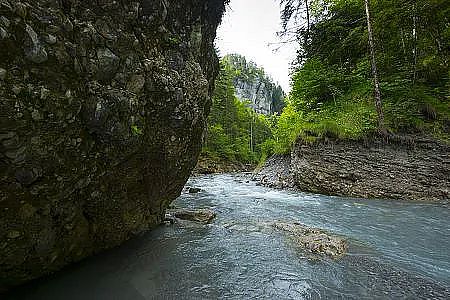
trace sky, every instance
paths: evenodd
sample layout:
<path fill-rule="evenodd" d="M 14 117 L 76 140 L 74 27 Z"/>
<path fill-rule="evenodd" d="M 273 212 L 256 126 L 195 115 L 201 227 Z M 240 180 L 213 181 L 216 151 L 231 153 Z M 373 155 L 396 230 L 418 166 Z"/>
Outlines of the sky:
<path fill-rule="evenodd" d="M 289 77 L 289 70 L 290 64 L 294 58 L 296 51 L 294 45 L 284 44 L 280 50 L 273 52 L 279 45 L 280 39 L 276 36 L 276 32 L 280 31 L 281 27 L 278 1 L 272 0 L 231 0 L 221 25 L 218 31 L 218 36 L 216 40 L 216 46 L 218 47 L 220 56 L 232 53 L 237 53 L 242 55 L 264 68 L 267 74 L 272 77 L 274 81 L 279 83 L 286 92 L 290 92 Z"/>

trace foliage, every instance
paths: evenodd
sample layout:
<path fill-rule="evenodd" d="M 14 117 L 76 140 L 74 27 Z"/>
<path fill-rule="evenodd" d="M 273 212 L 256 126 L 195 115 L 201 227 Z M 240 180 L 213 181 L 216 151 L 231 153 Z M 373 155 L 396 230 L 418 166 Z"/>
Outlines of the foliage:
<path fill-rule="evenodd" d="M 233 83 L 233 79 L 236 74 L 236 68 L 231 67 L 225 58 L 221 63 L 221 69 L 216 84 L 211 111 L 208 121 L 208 127 L 203 148 L 203 152 L 207 154 L 211 157 L 216 157 L 229 160 L 234 162 L 255 163 L 261 158 L 262 151 L 262 147 L 266 139 L 271 138 L 271 131 L 269 127 L 269 121 L 270 117 L 256 114 L 249 106 L 247 102 L 240 100 L 235 97 L 235 89 Z"/>
<path fill-rule="evenodd" d="M 292 76 L 292 89 L 287 106 L 279 118 L 277 125 L 273 127 L 274 139 L 265 143 L 266 152 L 288 152 L 293 142 L 300 136 L 306 140 L 313 140 L 319 137 L 327 136 L 356 139 L 372 133 L 376 128 L 376 115 L 373 103 L 372 80 L 367 44 L 368 38 L 363 1 L 350 0 L 305 1 L 301 0 L 283 0 L 284 9 L 282 16 L 287 32 L 289 21 L 304 18 L 305 4 L 309 2 L 310 15 L 309 28 L 301 21 L 294 26 L 296 37 L 301 49 L 298 53 L 298 64 Z M 376 46 L 376 58 L 379 69 L 386 124 L 390 132 L 429 135 L 442 139 L 449 140 L 450 109 L 449 76 L 450 33 L 449 28 L 450 2 L 443 0 L 425 0 L 421 1 L 401 0 L 372 0 L 372 15 Z"/>

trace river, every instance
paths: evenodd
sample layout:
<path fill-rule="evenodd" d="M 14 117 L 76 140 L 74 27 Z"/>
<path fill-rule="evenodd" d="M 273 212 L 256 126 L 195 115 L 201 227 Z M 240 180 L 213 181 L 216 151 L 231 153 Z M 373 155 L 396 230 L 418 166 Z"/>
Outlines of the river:
<path fill-rule="evenodd" d="M 226 175 L 194 176 L 187 184 L 203 189 L 197 194 L 184 193 L 174 204 L 183 208 L 211 208 L 217 212 L 217 220 L 208 226 L 184 221 L 173 225 L 165 225 L 122 246 L 81 262 L 51 276 L 21 287 L 10 295 L 11 299 L 97 299 L 290 299 L 450 299 L 450 207 L 448 203 L 435 204 L 380 200 L 352 199 L 276 190 L 259 186 L 244 175 Z M 266 225 L 274 221 L 297 222 L 324 229 L 347 238 L 350 252 L 342 259 L 315 259 L 292 246 L 283 234 Z"/>

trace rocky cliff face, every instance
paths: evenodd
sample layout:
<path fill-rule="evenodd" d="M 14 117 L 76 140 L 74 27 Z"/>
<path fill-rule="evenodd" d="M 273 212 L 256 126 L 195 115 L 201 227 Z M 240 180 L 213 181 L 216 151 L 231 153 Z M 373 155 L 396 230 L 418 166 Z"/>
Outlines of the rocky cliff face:
<path fill-rule="evenodd" d="M 426 201 L 448 201 L 450 190 L 450 146 L 426 139 L 408 139 L 394 140 L 387 142 L 378 138 L 374 138 L 366 141 L 323 141 L 312 143 L 305 143 L 300 140 L 295 145 L 290 158 L 286 157 L 275 157 L 275 161 L 270 159 L 267 165 L 256 178 L 264 184 L 279 187 L 294 187 L 303 191 L 324 194 L 355 197 Z"/>
<path fill-rule="evenodd" d="M 235 93 L 237 98 L 243 101 L 249 101 L 252 108 L 258 113 L 268 115 L 281 112 L 284 106 L 284 101 L 285 95 L 281 87 L 273 82 L 274 81 L 263 72 L 265 71 L 252 62 L 247 62 L 244 56 L 235 54 L 225 56 L 223 61 L 226 61 L 232 70 L 233 75 L 233 83 L 235 87 Z"/>
<path fill-rule="evenodd" d="M 53 271 L 101 250 L 115 246 L 135 235 L 159 224 L 169 203 L 178 196 L 196 162 L 201 146 L 201 140 L 218 63 L 213 46 L 216 30 L 224 8 L 224 0 L 143 0 L 139 1 L 35 0 L 0 0 L 0 290 Z"/>

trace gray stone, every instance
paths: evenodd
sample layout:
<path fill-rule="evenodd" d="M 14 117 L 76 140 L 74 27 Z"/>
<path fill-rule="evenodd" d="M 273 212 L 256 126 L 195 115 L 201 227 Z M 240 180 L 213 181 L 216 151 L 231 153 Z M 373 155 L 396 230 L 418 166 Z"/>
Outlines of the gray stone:
<path fill-rule="evenodd" d="M 3 26 L 7 28 L 10 26 L 10 20 L 7 18 L 3 16 L 0 16 L 0 21 Z"/>
<path fill-rule="evenodd" d="M 135 93 L 139 93 L 143 88 L 145 84 L 145 77 L 142 75 L 133 75 L 127 85 L 127 89 Z"/>
<path fill-rule="evenodd" d="M 196 222 L 204 224 L 208 224 L 212 222 L 216 217 L 216 213 L 213 211 L 209 209 L 187 210 L 189 209 L 178 209 L 174 210 L 169 210 L 169 215 L 173 216 L 178 219 Z"/>
<path fill-rule="evenodd" d="M 103 80 L 111 80 L 115 75 L 119 66 L 120 59 L 109 49 L 107 48 L 97 49 L 98 68 L 98 72 L 97 75 L 98 79 Z"/>
<path fill-rule="evenodd" d="M 44 40 L 47 44 L 52 45 L 56 44 L 57 40 L 57 37 L 51 34 L 47 34 L 45 35 L 44 36 Z"/>
<path fill-rule="evenodd" d="M 37 0 L 20 0 L 26 10 L 17 14 L 7 9 L 2 10 L 2 16 L 17 23 L 6 29 L 14 38 L 5 43 L 1 39 L 0 61 L 8 72 L 0 90 L 0 111 L 3 116 L 0 137 L 0 188 L 2 203 L 0 211 L 0 231 L 8 244 L 0 249 L 0 291 L 41 276 L 101 251 L 117 246 L 144 231 L 163 223 L 165 210 L 181 193 L 198 157 L 213 85 L 218 69 L 218 62 L 214 49 L 215 32 L 224 9 L 224 0 L 148 1 L 155 19 L 135 13 L 137 7 L 128 1 L 70 1 L 71 9 L 63 9 L 59 1 Z M 204 29 L 201 43 L 194 48 L 187 46 L 193 27 Z M 5 239 L 10 231 L 20 231 L 20 238 Z M 179 42 L 166 47 L 170 36 L 179 36 Z M 141 43 L 133 47 L 136 37 Z M 176 113 L 176 123 L 170 118 Z M 159 26 L 167 29 L 158 33 Z M 48 34 L 58 37 L 55 42 Z M 33 207 L 24 207 L 29 202 Z"/>
<path fill-rule="evenodd" d="M 8 31 L 2 27 L 0 27 L 0 38 L 2 39 L 6 39 L 10 37 L 10 35 Z"/>
<path fill-rule="evenodd" d="M 198 193 L 202 190 L 199 188 L 198 188 L 193 187 L 189 188 L 189 193 Z"/>
<path fill-rule="evenodd" d="M 5 69 L 1 68 L 0 69 L 0 80 L 5 80 L 6 78 L 7 71 Z"/>
<path fill-rule="evenodd" d="M 25 45 L 24 50 L 26 58 L 35 63 L 39 64 L 44 62 L 48 60 L 47 52 L 40 42 L 37 34 L 33 29 L 32 27 L 27 24 L 26 27 L 26 34 Z"/>
<path fill-rule="evenodd" d="M 275 228 L 286 232 L 295 246 L 304 251 L 321 256 L 327 256 L 332 258 L 336 258 L 340 257 L 346 253 L 348 246 L 344 238 L 330 234 L 321 229 L 309 227 L 299 223 L 273 223 Z"/>

